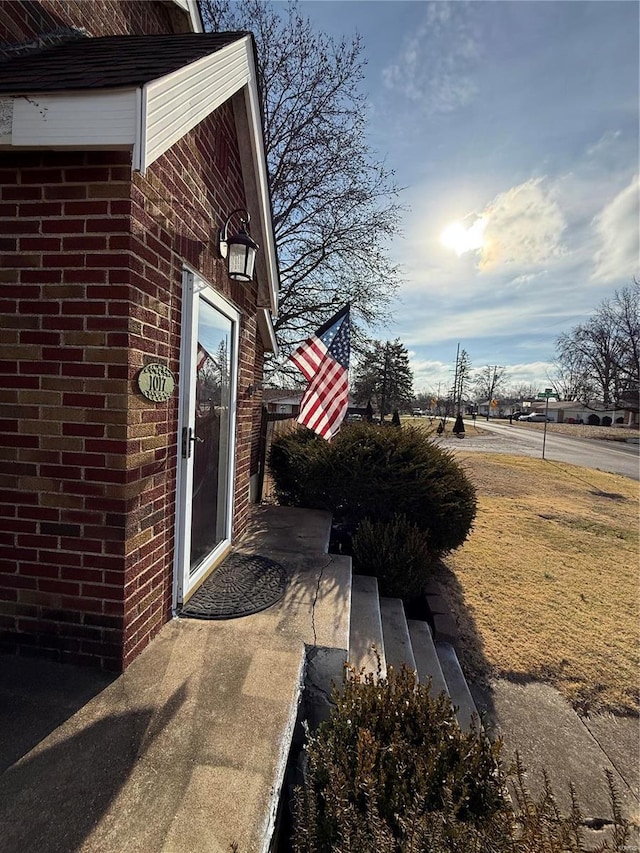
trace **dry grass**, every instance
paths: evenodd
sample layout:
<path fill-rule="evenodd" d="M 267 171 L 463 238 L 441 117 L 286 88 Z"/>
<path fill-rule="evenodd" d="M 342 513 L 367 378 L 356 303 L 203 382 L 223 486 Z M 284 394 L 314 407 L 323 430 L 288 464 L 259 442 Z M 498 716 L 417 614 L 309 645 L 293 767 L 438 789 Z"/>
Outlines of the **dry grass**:
<path fill-rule="evenodd" d="M 624 477 L 569 465 L 529 458 L 487 454 L 472 454 L 460 460 L 478 490 L 479 510 L 474 529 L 465 545 L 448 559 L 445 574 L 448 598 L 460 625 L 462 665 L 480 681 L 494 675 L 520 680 L 543 680 L 556 686 L 576 707 L 638 713 L 638 647 L 639 606 L 638 585 L 638 484 Z"/>

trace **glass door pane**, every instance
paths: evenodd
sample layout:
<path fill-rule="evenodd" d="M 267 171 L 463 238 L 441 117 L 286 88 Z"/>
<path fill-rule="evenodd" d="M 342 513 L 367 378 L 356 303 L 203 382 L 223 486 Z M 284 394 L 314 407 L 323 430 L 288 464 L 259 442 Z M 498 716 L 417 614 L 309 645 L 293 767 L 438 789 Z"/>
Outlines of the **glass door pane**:
<path fill-rule="evenodd" d="M 195 389 L 195 412 L 193 446 L 193 474 L 191 504 L 191 525 L 190 574 L 196 572 L 204 559 L 228 536 L 229 525 L 230 440 L 232 393 L 232 366 L 234 362 L 232 321 L 218 310 L 203 295 L 198 295 L 197 343 Z"/>

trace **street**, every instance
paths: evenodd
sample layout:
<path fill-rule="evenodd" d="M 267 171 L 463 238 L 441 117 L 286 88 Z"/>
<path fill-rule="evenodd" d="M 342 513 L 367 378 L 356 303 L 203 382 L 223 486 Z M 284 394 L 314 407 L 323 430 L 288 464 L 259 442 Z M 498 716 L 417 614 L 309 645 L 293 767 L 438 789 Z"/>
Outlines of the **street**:
<path fill-rule="evenodd" d="M 640 480 L 640 444 L 601 440 L 579 439 L 557 434 L 548 429 L 545 446 L 545 459 L 563 462 L 623 475 L 636 480 Z M 487 422 L 478 420 L 477 427 L 490 433 L 476 435 L 474 425 L 465 420 L 465 439 L 459 439 L 453 436 L 437 440 L 446 446 L 467 451 L 480 451 L 542 457 L 543 430 L 531 430 L 506 423 Z"/>

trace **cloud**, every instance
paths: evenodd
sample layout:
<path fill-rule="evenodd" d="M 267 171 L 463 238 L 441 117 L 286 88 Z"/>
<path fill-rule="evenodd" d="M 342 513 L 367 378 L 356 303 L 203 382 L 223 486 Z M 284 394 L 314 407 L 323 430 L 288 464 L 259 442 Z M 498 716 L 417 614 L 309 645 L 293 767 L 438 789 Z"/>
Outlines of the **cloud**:
<path fill-rule="evenodd" d="M 382 72 L 384 86 L 395 95 L 403 96 L 419 106 L 425 114 L 451 113 L 471 102 L 478 91 L 473 72 L 479 53 L 479 44 L 471 23 L 469 3 L 463 2 L 439 2 L 427 2 L 424 22 L 405 40 L 404 49 L 397 61 L 386 66 Z"/>
<path fill-rule="evenodd" d="M 544 178 L 535 178 L 498 195 L 480 216 L 485 219 L 484 242 L 480 252 L 479 268 L 484 272 L 504 265 L 515 265 L 521 267 L 538 267 L 562 256 L 567 251 L 560 240 L 567 223 L 558 205 L 544 185 Z"/>
<path fill-rule="evenodd" d="M 635 175 L 630 184 L 617 195 L 592 221 L 600 246 L 593 258 L 595 268 L 591 278 L 597 281 L 606 281 L 626 283 L 637 273 L 640 265 L 639 250 L 639 197 L 640 187 L 639 176 Z"/>
<path fill-rule="evenodd" d="M 608 152 L 622 136 L 622 131 L 618 130 L 614 131 L 608 129 L 597 142 L 589 146 L 586 151 L 587 157 L 599 157 L 604 153 Z"/>

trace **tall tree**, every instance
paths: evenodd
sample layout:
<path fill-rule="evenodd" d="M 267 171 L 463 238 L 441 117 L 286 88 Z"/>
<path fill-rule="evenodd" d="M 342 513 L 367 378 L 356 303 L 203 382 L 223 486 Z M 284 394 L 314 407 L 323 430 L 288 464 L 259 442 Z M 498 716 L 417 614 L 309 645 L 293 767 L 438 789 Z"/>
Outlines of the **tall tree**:
<path fill-rule="evenodd" d="M 491 407 L 491 403 L 501 391 L 506 380 L 506 368 L 496 365 L 488 365 L 476 372 L 474 385 L 475 391 L 480 400 L 486 399 L 488 407 L 486 419 L 488 420 Z"/>
<path fill-rule="evenodd" d="M 460 350 L 459 343 L 458 345 L 454 379 L 454 383 L 451 392 L 453 413 L 461 413 L 462 403 L 468 390 L 471 379 L 471 361 L 468 352 L 464 349 Z"/>
<path fill-rule="evenodd" d="M 585 404 L 615 408 L 624 397 L 630 394 L 637 394 L 640 384 L 640 283 L 635 279 L 632 285 L 615 292 L 614 297 L 603 301 L 588 321 L 559 336 L 556 342 L 556 371 L 559 376 L 575 378 L 574 397 Z"/>
<path fill-rule="evenodd" d="M 199 0 L 207 30 L 252 30 L 256 41 L 266 151 L 281 283 L 279 313 L 275 321 L 277 338 L 287 353 L 348 300 L 360 324 L 376 325 L 384 318 L 398 283 L 398 272 L 383 246 L 398 230 L 400 208 L 396 201 L 398 190 L 392 173 L 370 148 L 366 138 L 366 100 L 360 89 L 364 63 L 360 38 L 337 41 L 315 30 L 294 1 L 287 5 L 251 0 Z M 351 342 L 357 346 L 358 331 Z"/>
<path fill-rule="evenodd" d="M 409 363 L 409 353 L 400 340 L 390 342 L 372 341 L 361 357 L 355 372 L 353 384 L 353 395 L 360 404 L 371 399 L 380 413 L 382 422 L 385 415 L 393 411 L 411 405 L 414 396 L 413 389 L 413 376 Z"/>

